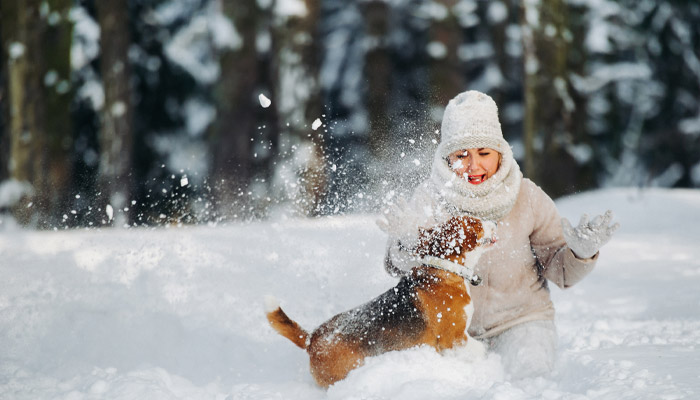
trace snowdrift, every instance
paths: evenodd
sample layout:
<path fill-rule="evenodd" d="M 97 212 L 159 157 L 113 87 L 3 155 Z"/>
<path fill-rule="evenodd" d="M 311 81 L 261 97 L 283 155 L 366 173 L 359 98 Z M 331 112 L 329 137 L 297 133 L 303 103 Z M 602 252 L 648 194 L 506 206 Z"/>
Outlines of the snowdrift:
<path fill-rule="evenodd" d="M 263 314 L 265 295 L 273 294 L 299 323 L 310 329 L 335 314 L 366 301 L 394 285 L 396 280 L 383 273 L 382 262 L 386 237 L 374 224 L 374 216 L 350 216 L 305 220 L 291 219 L 218 227 L 83 230 L 55 232 L 0 230 L 0 399 L 458 399 L 676 399 L 700 397 L 700 245 L 700 190 L 614 189 L 581 194 L 556 201 L 561 213 L 576 224 L 581 213 L 597 214 L 611 208 L 622 227 L 602 252 L 597 269 L 579 285 L 565 291 L 552 287 L 560 338 L 556 372 L 549 377 L 512 381 L 504 373 L 497 355 L 470 364 L 457 354 L 441 356 L 428 347 L 376 356 L 326 392 L 316 387 L 308 371 L 306 354 L 269 329 Z"/>

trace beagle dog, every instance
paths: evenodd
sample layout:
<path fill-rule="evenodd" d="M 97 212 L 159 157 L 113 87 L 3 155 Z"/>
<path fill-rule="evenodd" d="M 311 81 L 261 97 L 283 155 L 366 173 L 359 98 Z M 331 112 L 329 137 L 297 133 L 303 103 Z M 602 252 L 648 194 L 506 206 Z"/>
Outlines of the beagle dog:
<path fill-rule="evenodd" d="M 469 287 L 481 283 L 473 269 L 480 255 L 493 240 L 495 224 L 460 215 L 430 229 L 419 229 L 418 245 L 411 251 L 423 264 L 414 268 L 394 287 L 367 303 L 335 316 L 311 332 L 306 331 L 284 313 L 274 298 L 267 298 L 267 318 L 272 327 L 279 333 L 307 352 L 310 358 L 310 370 L 318 385 L 325 387 L 345 378 L 350 371 L 362 365 L 364 358 L 396 350 L 400 350 L 422 345 L 429 345 L 440 351 L 470 344 L 466 348 L 483 354 L 483 344 L 469 337 L 467 330 L 473 314 Z"/>

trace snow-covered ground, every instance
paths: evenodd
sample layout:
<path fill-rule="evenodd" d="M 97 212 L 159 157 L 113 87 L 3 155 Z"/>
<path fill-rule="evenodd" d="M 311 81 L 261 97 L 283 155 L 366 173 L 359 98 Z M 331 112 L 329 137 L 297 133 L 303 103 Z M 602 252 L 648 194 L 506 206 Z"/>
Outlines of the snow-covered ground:
<path fill-rule="evenodd" d="M 336 313 L 365 302 L 396 283 L 382 271 L 385 237 L 369 215 L 302 220 L 280 220 L 222 227 L 81 230 L 60 232 L 0 231 L 0 399 L 313 399 L 697 399 L 700 392 L 700 190 L 613 189 L 577 195 L 557 201 L 561 213 L 575 223 L 582 212 L 600 213 L 611 207 L 622 227 L 602 252 L 597 269 L 580 284 L 564 292 L 553 286 L 560 339 L 556 373 L 549 377 L 512 381 L 503 372 L 498 355 L 470 363 L 455 355 L 442 356 L 425 347 L 376 357 L 327 391 L 317 388 L 309 375 L 306 354 L 269 328 L 262 312 L 265 294 L 278 296 L 288 313 L 309 329 Z"/>

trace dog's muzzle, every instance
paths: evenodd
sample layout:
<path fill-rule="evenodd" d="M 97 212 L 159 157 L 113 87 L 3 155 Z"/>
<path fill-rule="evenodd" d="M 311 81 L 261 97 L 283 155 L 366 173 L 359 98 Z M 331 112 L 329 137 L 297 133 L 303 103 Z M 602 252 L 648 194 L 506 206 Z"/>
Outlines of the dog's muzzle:
<path fill-rule="evenodd" d="M 476 242 L 480 245 L 490 245 L 496 243 L 496 239 L 492 237 L 484 237 L 480 239 Z"/>

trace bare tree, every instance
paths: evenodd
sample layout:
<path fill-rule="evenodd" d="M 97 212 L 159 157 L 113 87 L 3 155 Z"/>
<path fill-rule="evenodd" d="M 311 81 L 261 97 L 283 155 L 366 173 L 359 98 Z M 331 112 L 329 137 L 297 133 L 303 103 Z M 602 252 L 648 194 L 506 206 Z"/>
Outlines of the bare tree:
<path fill-rule="evenodd" d="M 0 4 L 2 11 L 3 58 L 7 61 L 6 89 L 2 95 L 7 97 L 6 110 L 8 110 L 5 141 L 9 144 L 7 171 L 10 178 L 23 183 L 32 189 L 14 209 L 15 217 L 22 223 L 30 223 L 43 228 L 55 226 L 61 221 L 68 199 L 72 173 L 69 158 L 71 143 L 71 132 L 69 108 L 70 101 L 69 64 L 72 25 L 67 17 L 71 2 L 58 0 L 47 2 L 32 0 L 21 2 L 3 0 Z"/>
<path fill-rule="evenodd" d="M 98 20 L 101 32 L 100 44 L 101 50 L 100 67 L 105 96 L 104 108 L 101 112 L 101 131 L 99 137 L 100 153 L 99 176 L 99 186 L 101 202 L 105 208 L 105 222 L 113 218 L 116 225 L 131 222 L 129 209 L 133 188 L 132 162 L 133 156 L 133 112 L 130 64 L 128 57 L 128 50 L 131 42 L 129 26 L 128 0 L 96 1 Z"/>
<path fill-rule="evenodd" d="M 71 155 L 73 144 L 73 130 L 71 118 L 71 102 L 74 91 L 70 88 L 71 76 L 71 62 L 70 58 L 73 26 L 68 16 L 73 5 L 73 0 L 52 0 L 42 4 L 48 4 L 48 9 L 44 12 L 48 23 L 45 27 L 42 38 L 42 56 L 44 60 L 43 83 L 43 98 L 45 102 L 45 126 L 47 138 L 45 150 L 47 167 L 45 185 L 43 190 L 50 199 L 49 214 L 55 218 L 69 215 L 69 210 L 65 209 L 70 203 L 73 174 Z M 73 221 L 64 221 L 69 225 Z"/>
<path fill-rule="evenodd" d="M 41 186 L 44 157 L 39 153 L 42 146 L 41 141 L 44 133 L 42 123 L 43 108 L 40 99 L 41 89 L 39 85 L 40 79 L 40 66 L 31 50 L 40 46 L 40 29 L 36 29 L 36 21 L 40 21 L 39 16 L 39 1 L 31 1 L 20 3 L 9 1 L 2 1 L 3 50 L 9 51 L 8 63 L 9 101 L 9 171 L 10 178 L 32 185 L 34 195 L 25 197 L 21 203 L 14 210 L 15 218 L 26 224 L 34 217 L 40 217 L 39 213 L 44 207 L 43 202 L 37 201 L 38 190 Z"/>

